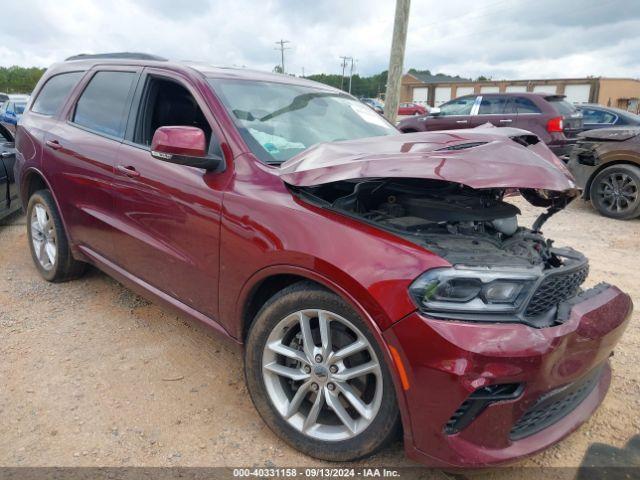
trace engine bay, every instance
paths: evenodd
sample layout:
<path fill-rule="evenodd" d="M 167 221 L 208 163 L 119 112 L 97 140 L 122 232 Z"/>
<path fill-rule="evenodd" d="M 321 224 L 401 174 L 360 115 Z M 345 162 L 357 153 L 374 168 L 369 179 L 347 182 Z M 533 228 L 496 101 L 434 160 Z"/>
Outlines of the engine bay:
<path fill-rule="evenodd" d="M 321 202 L 327 207 L 360 219 L 420 244 L 456 265 L 477 266 L 526 267 L 545 269 L 561 267 L 568 261 L 564 254 L 572 249 L 557 249 L 552 246 L 553 241 L 543 237 L 539 229 L 541 222 L 536 222 L 535 230 L 518 225 L 519 208 L 503 200 L 507 191 L 503 189 L 485 189 L 479 190 L 447 181 L 416 179 L 361 179 L 349 182 L 343 181 L 300 189 L 306 195 Z"/>

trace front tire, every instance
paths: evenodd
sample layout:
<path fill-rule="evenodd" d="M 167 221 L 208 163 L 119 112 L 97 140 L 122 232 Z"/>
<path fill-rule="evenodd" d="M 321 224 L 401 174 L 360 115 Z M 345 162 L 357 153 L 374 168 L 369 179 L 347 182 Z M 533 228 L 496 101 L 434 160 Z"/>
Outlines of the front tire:
<path fill-rule="evenodd" d="M 39 190 L 30 197 L 27 208 L 27 230 L 30 249 L 34 264 L 44 279 L 51 282 L 61 282 L 78 277 L 84 272 L 86 264 L 75 260 L 72 256 L 64 227 L 55 203 L 51 194 L 48 190 Z"/>
<path fill-rule="evenodd" d="M 640 215 L 640 168 L 631 165 L 621 164 L 608 167 L 599 172 L 593 180 L 589 191 L 591 202 L 600 214 L 607 217 L 624 220 L 632 219 Z"/>
<path fill-rule="evenodd" d="M 367 326 L 352 308 L 338 296 L 310 282 L 301 282 L 285 289 L 270 299 L 257 314 L 248 336 L 245 353 L 245 375 L 252 400 L 261 417 L 274 432 L 293 447 L 313 457 L 335 461 L 349 461 L 373 454 L 394 438 L 399 428 L 399 414 L 392 379 L 381 351 Z"/>

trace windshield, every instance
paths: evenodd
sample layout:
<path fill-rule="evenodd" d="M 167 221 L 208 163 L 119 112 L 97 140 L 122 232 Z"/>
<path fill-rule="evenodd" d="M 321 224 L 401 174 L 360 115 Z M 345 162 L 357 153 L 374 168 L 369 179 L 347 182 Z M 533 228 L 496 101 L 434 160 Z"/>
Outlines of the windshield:
<path fill-rule="evenodd" d="M 18 114 L 23 114 L 26 104 L 26 102 L 22 103 L 15 103 L 15 112 Z"/>
<path fill-rule="evenodd" d="M 370 108 L 359 101 L 347 95 L 306 86 L 270 82 L 221 79 L 208 79 L 210 83 L 234 119 L 246 142 L 256 156 L 267 163 L 279 164 L 314 145 L 320 143 L 396 134 L 398 130 Z"/>

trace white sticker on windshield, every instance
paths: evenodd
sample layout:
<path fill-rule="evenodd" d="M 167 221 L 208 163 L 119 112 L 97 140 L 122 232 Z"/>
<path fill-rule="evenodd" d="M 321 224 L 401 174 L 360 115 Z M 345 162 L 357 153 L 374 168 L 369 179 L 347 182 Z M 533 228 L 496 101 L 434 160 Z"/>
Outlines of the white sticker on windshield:
<path fill-rule="evenodd" d="M 388 125 L 384 118 L 372 109 L 366 105 L 354 102 L 351 102 L 350 105 L 351 109 L 356 113 L 364 120 L 369 123 L 381 126 L 387 128 Z"/>

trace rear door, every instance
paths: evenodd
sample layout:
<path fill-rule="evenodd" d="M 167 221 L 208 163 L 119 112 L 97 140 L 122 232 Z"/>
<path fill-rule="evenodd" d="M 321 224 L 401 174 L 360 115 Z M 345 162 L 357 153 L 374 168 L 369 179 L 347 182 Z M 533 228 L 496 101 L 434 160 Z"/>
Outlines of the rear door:
<path fill-rule="evenodd" d="M 471 124 L 472 116 L 477 110 L 480 97 L 473 95 L 456 98 L 440 106 L 440 113 L 436 115 L 426 117 L 424 121 L 425 129 L 429 131 L 436 130 L 442 130 L 464 128 L 469 128 L 473 125 Z"/>
<path fill-rule="evenodd" d="M 14 176 L 15 154 L 15 146 L 13 136 L 6 127 L 0 124 L 0 212 L 2 209 L 2 202 L 5 201 L 5 207 L 12 210 L 17 207 L 18 198 L 18 194 Z"/>
<path fill-rule="evenodd" d="M 134 90 L 141 71 L 136 67 L 109 66 L 92 70 L 75 90 L 73 101 L 67 104 L 61 117 L 45 135 L 45 172 L 56 194 L 70 235 L 74 243 L 86 253 L 111 260 L 118 249 L 115 239 L 113 184 L 115 162 L 123 139 Z"/>
<path fill-rule="evenodd" d="M 1 162 L 0 160 L 0 219 L 7 211 L 8 213 L 9 206 L 8 197 L 9 199 L 8 188 L 8 178 L 7 171 L 4 164 L 3 157 Z M 2 150 L 0 146 L 0 154 L 2 154 Z"/>
<path fill-rule="evenodd" d="M 486 123 L 490 123 L 497 127 L 512 126 L 516 123 L 517 117 L 515 110 L 510 106 L 511 102 L 511 97 L 504 95 L 485 95 L 480 97 L 478 111 L 477 115 L 473 116 L 471 120 L 471 126 L 475 127 Z"/>
<path fill-rule="evenodd" d="M 546 130 L 546 121 L 540 108 L 531 98 L 522 96 L 514 96 L 507 108 L 516 112 L 515 122 L 511 124 L 514 127 L 529 131 L 537 135 L 541 140 L 546 141 L 549 136 Z"/>

